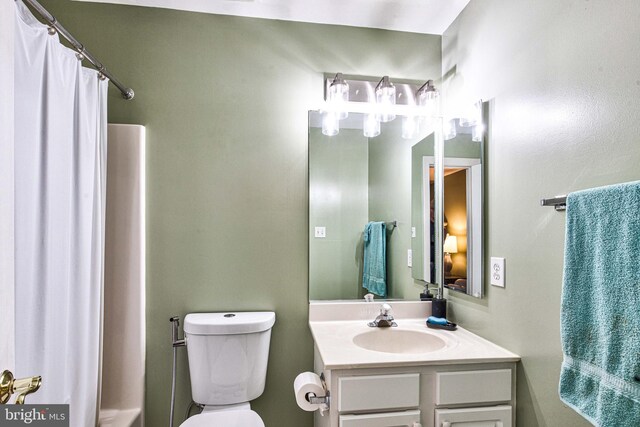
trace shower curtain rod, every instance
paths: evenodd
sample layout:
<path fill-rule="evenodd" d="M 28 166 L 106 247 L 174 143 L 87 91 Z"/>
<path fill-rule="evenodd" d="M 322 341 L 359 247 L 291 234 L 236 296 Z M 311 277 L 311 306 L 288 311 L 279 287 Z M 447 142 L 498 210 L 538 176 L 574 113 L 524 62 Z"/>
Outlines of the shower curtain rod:
<path fill-rule="evenodd" d="M 96 69 L 120 90 L 124 99 L 129 100 L 134 98 L 134 90 L 126 87 L 115 78 L 97 58 L 90 53 L 84 46 L 63 27 L 51 13 L 35 0 L 22 0 L 31 6 L 46 20 L 49 25 L 62 35 L 65 39 L 71 43 L 78 53 L 88 60 Z"/>

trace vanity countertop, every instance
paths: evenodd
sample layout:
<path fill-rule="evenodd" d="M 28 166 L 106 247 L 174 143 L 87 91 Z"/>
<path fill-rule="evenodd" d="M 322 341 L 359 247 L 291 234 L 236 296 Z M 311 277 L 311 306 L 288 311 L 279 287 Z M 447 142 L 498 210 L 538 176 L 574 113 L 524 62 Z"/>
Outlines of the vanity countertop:
<path fill-rule="evenodd" d="M 309 322 L 310 327 L 315 343 L 326 369 L 342 369 L 428 365 L 463 364 L 501 362 L 516 362 L 520 360 L 519 356 L 458 326 L 457 330 L 449 331 L 427 328 L 424 318 L 405 318 L 396 320 L 398 327 L 388 328 L 374 328 L 367 326 L 367 322 L 362 320 L 314 321 Z M 402 331 L 414 331 L 432 335 L 445 341 L 444 347 L 437 350 L 425 353 L 394 353 L 364 349 L 354 343 L 354 337 L 360 334 L 371 332 L 384 334 Z"/>

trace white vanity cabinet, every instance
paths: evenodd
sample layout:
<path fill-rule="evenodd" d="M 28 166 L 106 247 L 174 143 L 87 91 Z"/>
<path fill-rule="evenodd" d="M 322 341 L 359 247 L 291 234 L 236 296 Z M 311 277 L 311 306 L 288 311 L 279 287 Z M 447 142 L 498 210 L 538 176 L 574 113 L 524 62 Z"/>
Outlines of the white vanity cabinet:
<path fill-rule="evenodd" d="M 515 362 L 426 365 L 385 367 L 327 369 L 317 349 L 315 355 L 315 372 L 324 376 L 331 401 L 329 411 L 323 416 L 315 412 L 315 427 L 470 427 L 515 427 Z"/>
<path fill-rule="evenodd" d="M 310 303 L 309 324 L 314 340 L 314 372 L 324 376 L 324 384 L 330 399 L 329 409 L 323 415 L 316 411 L 314 417 L 314 427 L 515 427 L 516 383 L 516 366 L 520 359 L 518 355 L 460 327 L 453 331 L 428 329 L 424 321 L 431 313 L 430 303 L 402 301 L 392 303 L 397 327 L 387 328 L 372 328 L 367 325 L 375 314 L 377 306 L 370 303 Z"/>

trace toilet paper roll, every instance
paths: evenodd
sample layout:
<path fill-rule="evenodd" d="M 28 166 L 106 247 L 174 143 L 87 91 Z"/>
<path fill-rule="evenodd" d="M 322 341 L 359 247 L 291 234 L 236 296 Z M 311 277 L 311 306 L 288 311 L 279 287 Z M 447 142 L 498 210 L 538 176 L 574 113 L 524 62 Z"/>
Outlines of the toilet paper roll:
<path fill-rule="evenodd" d="M 316 397 L 321 397 L 326 395 L 326 391 L 319 376 L 312 372 L 303 372 L 296 377 L 294 383 L 294 391 L 297 403 L 300 408 L 306 411 L 314 411 L 327 406 L 324 404 L 311 404 L 307 398 L 308 393 L 314 393 Z"/>

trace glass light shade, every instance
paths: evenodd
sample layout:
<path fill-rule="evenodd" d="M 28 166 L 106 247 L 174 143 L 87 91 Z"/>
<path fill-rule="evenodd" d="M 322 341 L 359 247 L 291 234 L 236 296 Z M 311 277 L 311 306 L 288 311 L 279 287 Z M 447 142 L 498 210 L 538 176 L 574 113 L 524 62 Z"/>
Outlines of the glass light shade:
<path fill-rule="evenodd" d="M 458 251 L 457 240 L 457 236 L 452 235 L 448 234 L 446 238 L 443 247 L 443 252 L 450 253 L 448 254 L 457 253 Z"/>
<path fill-rule="evenodd" d="M 336 136 L 339 132 L 339 122 L 338 113 L 334 112 L 325 112 L 322 119 L 322 134 L 329 136 Z"/>
<path fill-rule="evenodd" d="M 440 111 L 440 96 L 438 91 L 434 89 L 435 90 L 424 90 L 418 93 L 417 100 L 417 105 L 426 108 L 426 116 L 431 117 L 439 115 Z"/>
<path fill-rule="evenodd" d="M 327 101 L 335 110 L 338 115 L 338 119 L 341 120 L 348 117 L 348 112 L 345 104 L 349 101 L 349 85 L 343 79 L 339 79 L 336 77 L 329 87 L 328 92 Z"/>
<path fill-rule="evenodd" d="M 364 136 L 369 138 L 374 137 L 380 135 L 381 129 L 380 122 L 375 114 L 365 114 L 363 121 L 363 132 Z"/>
<path fill-rule="evenodd" d="M 382 108 L 380 115 L 380 122 L 387 122 L 391 121 L 395 119 L 396 115 L 387 110 L 388 108 L 394 106 L 396 103 L 396 89 L 394 85 L 390 82 L 386 76 L 380 83 L 376 89 L 376 101 L 378 105 Z"/>
<path fill-rule="evenodd" d="M 445 119 L 443 122 L 443 139 L 446 140 L 450 140 L 456 137 L 457 133 L 455 119 Z"/>
<path fill-rule="evenodd" d="M 472 130 L 472 141 L 477 142 L 482 142 L 484 133 L 484 125 L 483 123 L 479 123 L 473 127 Z"/>
<path fill-rule="evenodd" d="M 406 116 L 402 118 L 402 138 L 407 139 L 411 139 L 417 137 L 419 132 L 419 128 L 420 120 L 415 116 Z"/>

